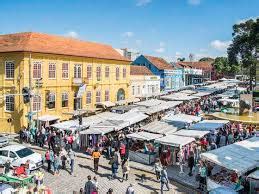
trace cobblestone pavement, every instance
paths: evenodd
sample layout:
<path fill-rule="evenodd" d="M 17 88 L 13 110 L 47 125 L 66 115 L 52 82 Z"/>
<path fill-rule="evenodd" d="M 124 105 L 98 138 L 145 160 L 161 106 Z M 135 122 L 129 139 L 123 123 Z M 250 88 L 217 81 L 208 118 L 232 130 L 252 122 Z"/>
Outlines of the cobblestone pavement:
<path fill-rule="evenodd" d="M 47 172 L 45 173 L 44 184 L 49 187 L 53 190 L 55 194 L 71 194 L 75 191 L 79 191 L 79 189 L 84 187 L 88 175 L 96 176 L 98 180 L 101 194 L 105 194 L 109 188 L 113 188 L 115 194 L 122 194 L 126 193 L 126 189 L 131 182 L 134 185 L 135 193 L 140 194 L 138 193 L 145 194 L 160 193 L 160 183 L 156 179 L 154 174 L 150 173 L 143 172 L 139 170 L 131 169 L 129 176 L 129 180 L 122 182 L 118 179 L 112 180 L 109 179 L 111 173 L 110 166 L 105 158 L 100 159 L 99 173 L 95 174 L 92 169 L 93 165 L 93 161 L 89 159 L 76 157 L 76 162 L 74 176 L 69 174 L 69 167 L 67 164 L 68 170 L 61 170 L 59 175 L 55 176 Z M 171 191 L 164 191 L 165 194 L 172 194 L 185 193 L 192 194 L 196 192 L 175 182 L 171 182 L 170 185 Z M 146 181 L 141 184 L 140 178 L 142 174 L 146 174 Z M 121 169 L 119 169 L 118 177 L 122 177 Z M 46 165 L 45 163 L 44 169 L 46 169 Z M 41 152 L 40 150 L 36 152 Z"/>

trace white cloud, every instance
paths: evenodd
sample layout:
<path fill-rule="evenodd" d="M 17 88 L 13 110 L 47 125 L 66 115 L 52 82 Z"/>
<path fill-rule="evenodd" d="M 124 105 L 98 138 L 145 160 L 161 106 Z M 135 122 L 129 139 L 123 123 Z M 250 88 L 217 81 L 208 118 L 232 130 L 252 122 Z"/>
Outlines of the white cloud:
<path fill-rule="evenodd" d="M 165 52 L 165 48 L 161 47 L 157 49 L 155 49 L 155 52 L 160 53 L 161 53 Z"/>
<path fill-rule="evenodd" d="M 129 38 L 134 36 L 134 33 L 130 31 L 129 31 L 122 33 L 122 36 L 125 37 Z"/>
<path fill-rule="evenodd" d="M 159 42 L 160 47 L 165 47 L 165 43 L 161 41 L 160 44 Z"/>
<path fill-rule="evenodd" d="M 80 35 L 76 32 L 74 31 L 70 31 L 66 33 L 65 36 L 72 38 L 78 38 L 79 36 Z"/>
<path fill-rule="evenodd" d="M 211 47 L 217 50 L 222 51 L 226 51 L 226 50 L 231 43 L 231 41 L 225 41 L 217 40 L 213 40 L 210 44 Z"/>
<path fill-rule="evenodd" d="M 201 1 L 202 0 L 188 0 L 188 4 L 193 5 L 200 5 Z"/>
<path fill-rule="evenodd" d="M 144 6 L 152 2 L 152 0 L 137 0 L 136 6 Z"/>

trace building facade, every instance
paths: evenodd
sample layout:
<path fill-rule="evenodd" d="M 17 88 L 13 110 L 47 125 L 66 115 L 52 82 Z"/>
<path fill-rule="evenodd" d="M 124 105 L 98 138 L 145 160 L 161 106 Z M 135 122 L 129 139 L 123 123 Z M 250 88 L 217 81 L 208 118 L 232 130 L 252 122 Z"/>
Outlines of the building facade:
<path fill-rule="evenodd" d="M 0 83 L 1 87 L 0 96 L 1 96 L 0 117 L 1 132 L 17 132 L 23 126 L 27 126 L 28 122 L 26 115 L 30 112 L 36 113 L 33 117 L 45 115 L 54 115 L 58 117 L 62 120 L 72 118 L 68 113 L 73 113 L 74 110 L 93 110 L 97 102 L 109 101 L 114 102 L 129 98 L 130 69 L 129 60 L 121 56 L 110 46 L 96 43 L 86 42 L 74 39 L 38 33 L 16 33 L 18 34 L 0 35 L 0 65 Z M 31 94 L 30 103 L 24 103 L 22 93 L 24 87 L 30 88 Z M 79 89 L 85 86 L 85 90 L 81 90 L 79 95 Z M 8 118 L 12 118 L 12 122 L 7 122 Z"/>
<path fill-rule="evenodd" d="M 182 87 L 184 86 L 183 73 L 182 69 L 175 68 L 170 64 L 163 59 L 158 57 L 148 56 L 144 55 L 140 55 L 133 63 L 133 64 L 146 67 L 155 75 L 159 76 L 160 78 L 160 89 L 163 91 L 170 91 L 177 90 Z"/>
<path fill-rule="evenodd" d="M 131 65 L 130 68 L 130 80 L 131 96 L 143 99 L 147 98 L 154 97 L 160 94 L 160 77 L 152 74 L 152 73 L 147 67 L 143 66 L 139 66 Z"/>
<path fill-rule="evenodd" d="M 138 52 L 134 50 L 126 48 L 121 48 L 123 49 L 116 49 L 117 52 L 122 56 L 130 60 L 131 61 L 137 60 L 135 59 L 141 55 L 139 52 Z"/>

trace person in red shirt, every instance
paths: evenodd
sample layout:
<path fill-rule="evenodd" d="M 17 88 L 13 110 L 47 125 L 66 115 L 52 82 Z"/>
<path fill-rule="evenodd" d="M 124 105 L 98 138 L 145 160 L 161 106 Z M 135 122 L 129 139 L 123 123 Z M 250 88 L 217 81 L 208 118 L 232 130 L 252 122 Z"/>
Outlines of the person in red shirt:
<path fill-rule="evenodd" d="M 120 153 L 121 159 L 125 159 L 124 158 L 126 154 L 126 145 L 125 144 L 121 144 L 120 149 Z"/>
<path fill-rule="evenodd" d="M 203 138 L 200 142 L 202 149 L 204 149 L 206 151 L 207 150 L 208 142 L 206 139 L 207 138 Z"/>

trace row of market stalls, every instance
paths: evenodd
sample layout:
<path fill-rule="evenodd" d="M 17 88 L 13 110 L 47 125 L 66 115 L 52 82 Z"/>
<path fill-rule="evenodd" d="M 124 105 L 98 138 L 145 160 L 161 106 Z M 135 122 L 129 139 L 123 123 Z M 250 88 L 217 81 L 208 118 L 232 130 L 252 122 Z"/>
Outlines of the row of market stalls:
<path fill-rule="evenodd" d="M 226 146 L 222 147 L 218 149 L 203 153 L 201 155 L 202 160 L 209 163 L 213 166 L 212 175 L 207 178 L 207 187 L 208 191 L 221 187 L 231 189 L 237 192 L 243 190 L 244 190 L 250 193 L 259 193 L 259 170 L 258 172 L 259 164 L 258 160 L 259 156 L 259 137 L 254 137 L 249 139 Z"/>

